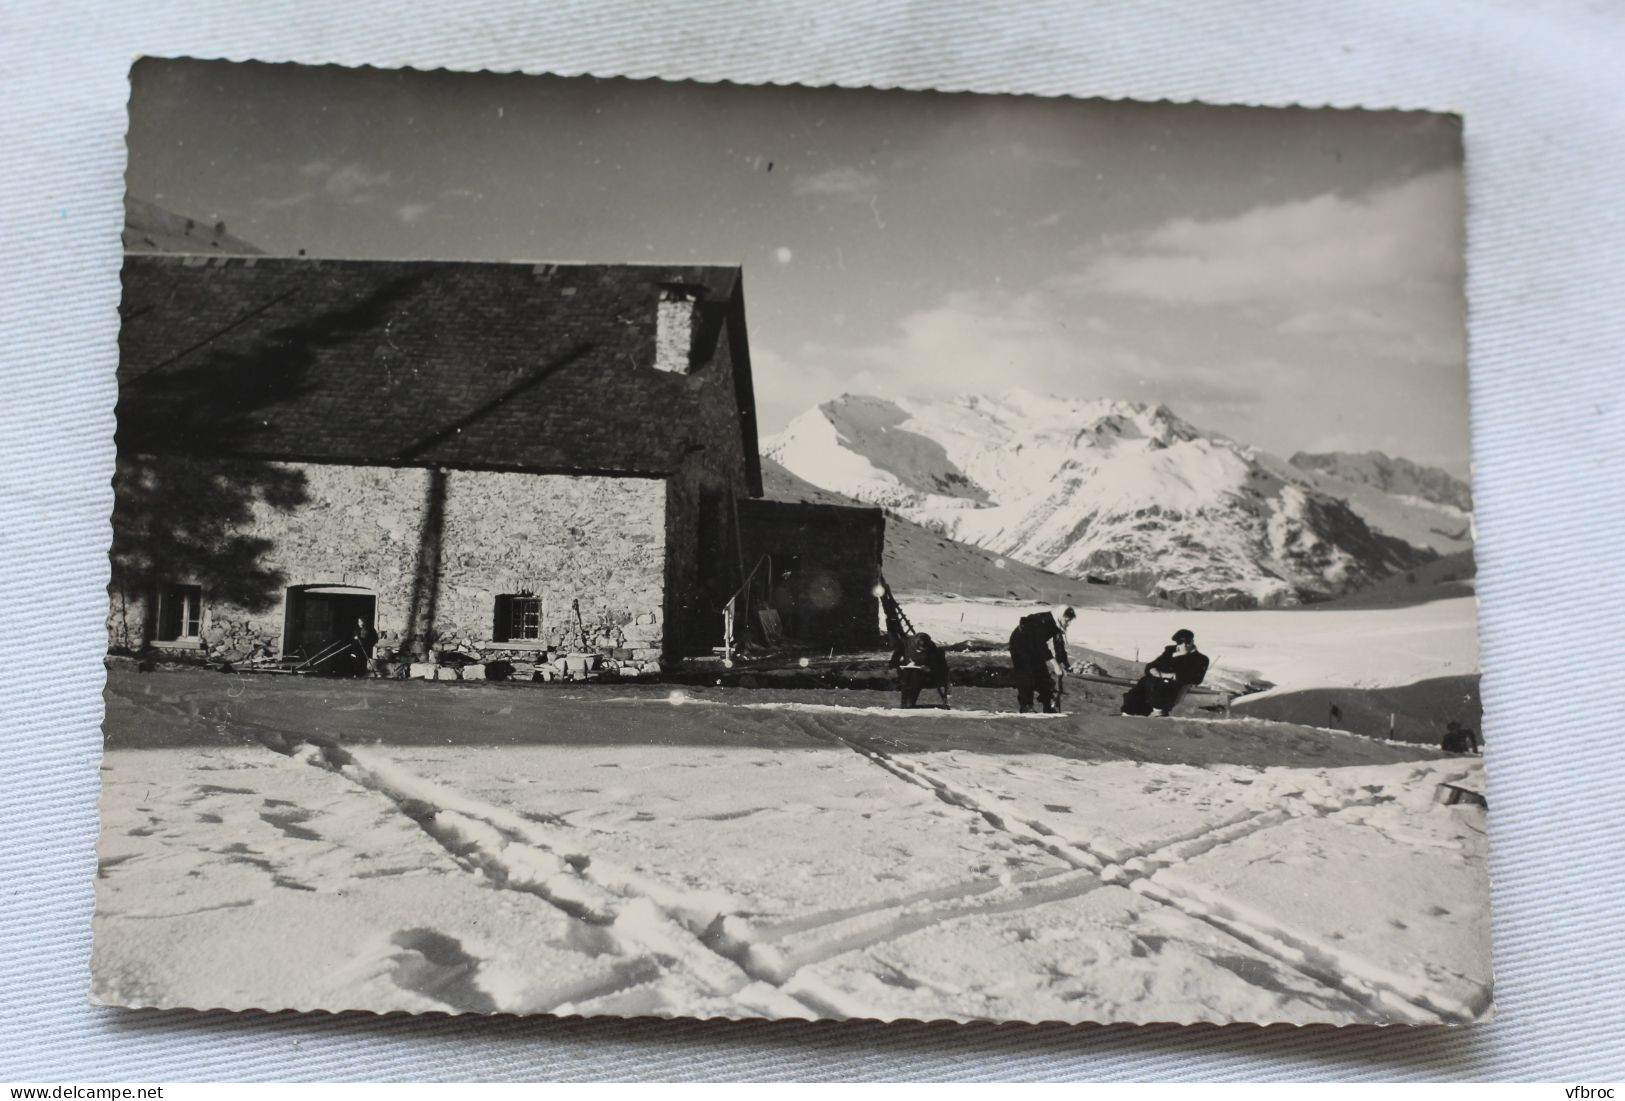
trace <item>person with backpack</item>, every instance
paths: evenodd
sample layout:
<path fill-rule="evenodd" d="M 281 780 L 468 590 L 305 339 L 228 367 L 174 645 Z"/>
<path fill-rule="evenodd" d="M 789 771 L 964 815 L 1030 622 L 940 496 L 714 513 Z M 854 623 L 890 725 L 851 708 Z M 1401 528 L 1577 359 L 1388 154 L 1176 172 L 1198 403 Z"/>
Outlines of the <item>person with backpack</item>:
<path fill-rule="evenodd" d="M 908 634 L 894 651 L 890 664 L 899 671 L 900 705 L 903 709 L 913 709 L 919 706 L 918 699 L 922 690 L 928 687 L 935 688 L 940 700 L 940 709 L 949 710 L 949 674 L 945 653 L 926 632 Z"/>
<path fill-rule="evenodd" d="M 885 614 L 887 634 L 894 648 L 888 666 L 898 671 L 901 707 L 908 710 L 917 707 L 919 694 L 926 687 L 936 688 L 941 701 L 940 708 L 949 710 L 949 677 L 946 655 L 929 634 L 915 631 L 883 577 L 875 586 Z"/>
<path fill-rule="evenodd" d="M 1167 718 L 1191 688 L 1202 683 L 1209 668 L 1209 659 L 1198 651 L 1193 632 L 1182 628 L 1173 635 L 1172 644 L 1164 648 L 1161 655 L 1146 665 L 1143 676 L 1124 697 L 1121 713 L 1125 715 L 1146 716 L 1154 714 Z"/>
<path fill-rule="evenodd" d="M 1075 609 L 1068 606 L 1058 610 L 1038 612 L 1021 618 L 1010 636 L 1009 644 L 1020 713 L 1031 713 L 1034 709 L 1035 699 L 1045 713 L 1057 713 L 1061 675 L 1071 670 L 1065 646 L 1066 631 L 1076 617 Z"/>

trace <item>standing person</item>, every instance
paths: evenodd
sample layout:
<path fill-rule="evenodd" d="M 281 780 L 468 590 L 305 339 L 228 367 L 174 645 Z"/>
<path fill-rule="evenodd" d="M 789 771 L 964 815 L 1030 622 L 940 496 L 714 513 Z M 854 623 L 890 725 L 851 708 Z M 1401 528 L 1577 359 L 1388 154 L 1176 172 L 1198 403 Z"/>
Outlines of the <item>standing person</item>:
<path fill-rule="evenodd" d="M 1462 726 L 1458 721 L 1452 720 L 1447 723 L 1446 731 L 1442 739 L 1441 748 L 1446 752 L 1458 754 L 1471 753 L 1476 754 L 1480 753 L 1480 743 L 1474 730 Z"/>
<path fill-rule="evenodd" d="M 1057 676 L 1071 669 L 1065 646 L 1066 631 L 1076 617 L 1075 609 L 1069 606 L 1062 609 L 1035 613 L 1021 618 L 1008 641 L 1015 677 L 1019 710 L 1023 713 L 1033 712 L 1035 697 L 1045 713 L 1055 713 L 1057 709 L 1058 687 Z"/>
<path fill-rule="evenodd" d="M 1143 716 L 1155 713 L 1167 718 L 1192 686 L 1202 684 L 1209 666 L 1209 659 L 1197 649 L 1193 632 L 1183 628 L 1173 635 L 1172 644 L 1164 648 L 1160 656 L 1146 665 L 1142 679 L 1124 696 L 1122 714 Z"/>
<path fill-rule="evenodd" d="M 364 617 L 358 617 L 353 638 L 355 649 L 358 655 L 355 676 L 362 677 L 367 676 L 372 670 L 372 661 L 375 647 L 379 636 Z"/>
<path fill-rule="evenodd" d="M 945 653 L 928 634 L 922 632 L 909 635 L 893 654 L 891 665 L 899 670 L 900 706 L 905 709 L 917 708 L 920 691 L 929 686 L 938 692 L 943 710 L 949 709 L 949 675 Z"/>

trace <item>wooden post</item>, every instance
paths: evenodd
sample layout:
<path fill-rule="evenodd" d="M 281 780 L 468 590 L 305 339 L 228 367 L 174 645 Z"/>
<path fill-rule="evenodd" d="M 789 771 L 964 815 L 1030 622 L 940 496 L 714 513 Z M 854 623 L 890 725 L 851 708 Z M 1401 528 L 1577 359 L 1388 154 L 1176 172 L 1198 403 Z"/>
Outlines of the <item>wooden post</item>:
<path fill-rule="evenodd" d="M 730 517 L 732 523 L 736 554 L 737 576 L 740 580 L 739 584 L 744 584 L 745 580 L 744 560 L 742 540 L 742 526 L 739 514 L 737 498 L 730 483 L 728 489 L 728 497 Z M 749 603 L 747 596 L 747 617 Z"/>

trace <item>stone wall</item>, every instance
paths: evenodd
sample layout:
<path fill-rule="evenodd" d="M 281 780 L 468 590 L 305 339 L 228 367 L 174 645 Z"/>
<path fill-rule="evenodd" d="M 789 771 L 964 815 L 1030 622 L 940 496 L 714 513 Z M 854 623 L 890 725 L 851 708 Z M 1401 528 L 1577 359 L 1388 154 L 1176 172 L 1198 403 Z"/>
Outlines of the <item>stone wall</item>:
<path fill-rule="evenodd" d="M 338 585 L 369 591 L 377 597 L 376 624 L 383 647 L 411 652 L 456 648 L 496 657 L 525 649 L 492 642 L 496 599 L 501 594 L 528 593 L 544 599 L 546 640 L 576 650 L 581 642 L 571 601 L 578 601 L 590 648 L 639 659 L 659 657 L 665 644 L 667 479 L 308 464 L 274 464 L 303 476 L 304 502 L 286 510 L 257 499 L 246 527 L 265 541 L 260 563 L 281 576 L 281 586 Z M 203 634 L 210 649 L 230 657 L 281 649 L 287 604 L 276 593 L 260 611 L 215 599 L 205 590 Z M 110 641 L 114 647 L 137 646 L 147 594 L 127 591 L 115 576 L 109 618 Z M 169 455 L 150 460 L 158 467 L 199 463 L 197 459 Z M 210 460 L 206 469 L 229 481 L 232 461 Z M 186 562 L 178 561 L 170 581 L 193 583 Z"/>

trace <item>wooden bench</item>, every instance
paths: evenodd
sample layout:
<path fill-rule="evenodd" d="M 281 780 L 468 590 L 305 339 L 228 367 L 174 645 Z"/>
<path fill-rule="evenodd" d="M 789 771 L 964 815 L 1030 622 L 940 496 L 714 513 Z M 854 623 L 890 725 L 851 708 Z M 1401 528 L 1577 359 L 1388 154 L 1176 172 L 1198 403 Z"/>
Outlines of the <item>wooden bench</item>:
<path fill-rule="evenodd" d="M 1189 689 L 1181 701 L 1180 706 L 1200 697 L 1212 701 L 1202 706 L 1218 706 L 1226 718 L 1230 717 L 1232 694 L 1211 687 L 1198 685 Z M 1105 675 L 1070 673 L 1066 675 L 1066 682 L 1076 681 L 1121 687 L 1125 692 L 1137 683 L 1139 678 L 1130 679 Z"/>

